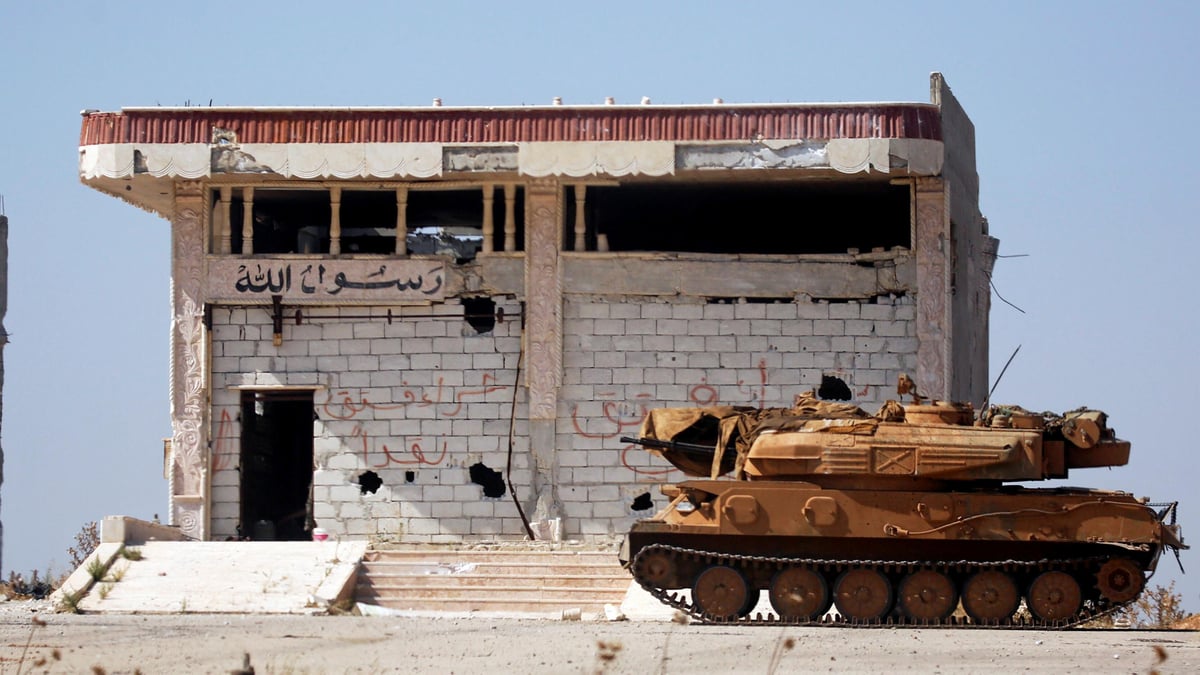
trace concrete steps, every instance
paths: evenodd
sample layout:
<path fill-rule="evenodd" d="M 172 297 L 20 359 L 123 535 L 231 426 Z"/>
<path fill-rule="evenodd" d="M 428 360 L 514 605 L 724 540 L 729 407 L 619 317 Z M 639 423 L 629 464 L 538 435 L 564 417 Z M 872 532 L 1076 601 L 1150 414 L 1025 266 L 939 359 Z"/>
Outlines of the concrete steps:
<path fill-rule="evenodd" d="M 68 593 L 76 597 L 73 603 L 79 612 L 103 614 L 252 613 L 265 614 L 314 614 L 327 612 L 331 605 L 352 595 L 360 561 L 367 548 L 366 542 L 249 542 L 151 541 L 125 547 L 117 543 L 102 543 L 51 598 L 61 605 Z M 102 572 L 96 576 L 90 572 L 93 567 Z"/>
<path fill-rule="evenodd" d="M 619 564 L 615 551 L 455 549 L 427 549 L 372 550 L 367 552 L 360 566 L 355 599 L 359 602 L 396 611 L 440 613 L 490 612 L 518 615 L 561 616 L 577 610 L 585 616 L 604 613 L 605 604 L 620 607 L 629 589 L 631 577 Z"/>

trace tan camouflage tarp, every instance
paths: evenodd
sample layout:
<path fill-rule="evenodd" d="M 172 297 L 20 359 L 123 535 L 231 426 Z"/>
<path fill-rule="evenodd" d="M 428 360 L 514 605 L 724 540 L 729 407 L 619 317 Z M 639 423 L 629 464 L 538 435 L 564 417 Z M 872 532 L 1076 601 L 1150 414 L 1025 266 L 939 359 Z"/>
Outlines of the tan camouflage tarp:
<path fill-rule="evenodd" d="M 715 478 L 731 470 L 724 458 L 727 449 L 733 449 L 737 455 L 732 467 L 735 477 L 741 477 L 747 452 L 758 434 L 766 430 L 788 431 L 809 429 L 850 433 L 873 434 L 880 420 L 893 418 L 895 411 L 886 406 L 874 417 L 855 405 L 818 400 L 812 393 L 797 396 L 794 407 L 786 408 L 757 408 L 741 406 L 728 406 L 663 408 L 651 410 L 643 422 L 639 434 L 641 438 L 703 446 L 712 449 L 711 463 L 696 455 L 669 449 L 646 448 L 691 476 Z"/>

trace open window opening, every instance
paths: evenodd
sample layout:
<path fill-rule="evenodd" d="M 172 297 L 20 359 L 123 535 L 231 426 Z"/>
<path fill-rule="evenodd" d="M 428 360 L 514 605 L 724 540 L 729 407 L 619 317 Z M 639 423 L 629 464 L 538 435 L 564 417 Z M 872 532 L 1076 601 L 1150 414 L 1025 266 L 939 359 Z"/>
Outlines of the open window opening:
<path fill-rule="evenodd" d="M 482 251 L 523 251 L 524 226 L 523 189 L 495 186 L 491 191 L 490 214 L 485 214 L 488 204 L 484 197 L 485 191 L 479 188 L 446 190 L 409 190 L 407 212 L 409 253 L 416 255 L 448 255 L 461 263 L 473 259 Z"/>
<path fill-rule="evenodd" d="M 240 517 L 238 531 L 242 538 L 285 541 L 310 539 L 314 525 L 312 503 L 314 403 L 312 390 L 290 391 L 243 391 L 241 398 Z"/>
<path fill-rule="evenodd" d="M 584 200 L 585 227 L 577 227 L 577 191 L 565 190 L 565 240 L 570 249 L 580 229 L 586 234 L 584 250 L 679 252 L 732 254 L 788 254 L 793 255 L 845 253 L 849 248 L 866 252 L 874 249 L 911 248 L 910 187 L 878 181 L 830 182 L 807 181 L 783 183 L 749 183 L 625 184 L 618 186 L 588 186 Z"/>
<path fill-rule="evenodd" d="M 399 220 L 405 229 L 405 249 L 398 254 L 450 256 L 459 263 L 472 260 L 482 251 L 523 251 L 524 227 L 524 190 L 517 186 L 494 186 L 490 191 L 490 219 L 484 216 L 489 204 L 483 188 L 445 189 L 341 189 L 338 211 L 341 254 L 396 255 L 396 233 Z M 225 198 L 219 188 L 212 193 L 214 231 L 212 248 L 216 252 L 225 251 L 223 240 L 227 236 L 229 254 L 329 254 L 331 250 L 331 191 L 321 189 L 225 188 Z M 251 241 L 247 244 L 244 230 L 246 209 L 252 209 Z"/>
<path fill-rule="evenodd" d="M 393 255 L 396 250 L 396 227 L 397 199 L 394 191 L 374 190 L 354 190 L 342 189 L 339 216 L 341 226 L 341 252 L 348 254 L 374 254 Z M 326 252 L 328 249 L 329 233 L 326 227 L 322 235 Z"/>
<path fill-rule="evenodd" d="M 328 192 L 315 190 L 260 189 L 253 191 L 251 198 L 253 252 L 257 254 L 309 253 L 320 254 L 329 252 L 329 228 L 331 208 Z M 234 191 L 229 208 L 230 219 L 229 228 L 232 252 L 242 254 L 245 245 L 243 227 L 246 203 L 240 191 Z"/>

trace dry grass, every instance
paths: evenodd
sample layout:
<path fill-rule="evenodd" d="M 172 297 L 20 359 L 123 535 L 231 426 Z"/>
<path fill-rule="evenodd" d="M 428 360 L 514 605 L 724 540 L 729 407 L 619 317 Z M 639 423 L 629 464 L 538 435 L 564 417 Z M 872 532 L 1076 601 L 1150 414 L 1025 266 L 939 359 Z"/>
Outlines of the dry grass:
<path fill-rule="evenodd" d="M 1200 614 L 1193 614 L 1173 624 L 1171 628 L 1175 630 L 1200 630 Z"/>

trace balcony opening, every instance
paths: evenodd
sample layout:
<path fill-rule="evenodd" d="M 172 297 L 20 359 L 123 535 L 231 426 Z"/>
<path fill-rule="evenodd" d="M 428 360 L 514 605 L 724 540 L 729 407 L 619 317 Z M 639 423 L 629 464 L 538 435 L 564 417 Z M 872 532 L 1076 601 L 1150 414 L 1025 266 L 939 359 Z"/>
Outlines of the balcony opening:
<path fill-rule="evenodd" d="M 330 222 L 330 201 L 327 191 L 306 190 L 258 189 L 253 192 L 253 251 L 257 254 L 312 253 L 329 253 L 328 227 Z M 230 205 L 230 235 L 233 253 L 242 254 L 244 244 L 243 231 L 245 204 L 241 195 L 236 191 Z"/>
<path fill-rule="evenodd" d="M 440 190 L 409 188 L 405 197 L 406 249 L 399 254 L 448 256 L 459 262 L 471 261 L 484 247 L 484 204 L 482 188 Z M 253 254 L 328 254 L 330 250 L 330 225 L 332 209 L 328 190 L 260 188 L 253 191 Z M 339 212 L 341 254 L 396 255 L 397 193 L 395 189 L 357 190 L 342 188 Z M 523 249 L 524 227 L 523 189 L 498 186 L 493 190 L 491 243 L 493 251 L 519 251 Z M 247 200 L 241 189 L 234 189 L 230 196 L 228 212 L 229 251 L 236 255 L 248 250 L 243 237 L 244 217 Z M 222 214 L 219 190 L 214 190 L 214 250 L 222 250 L 219 243 Z"/>
<path fill-rule="evenodd" d="M 836 183 L 808 181 L 785 183 L 706 183 L 657 185 L 632 183 L 618 186 L 588 186 L 585 199 L 586 250 L 597 250 L 597 241 L 606 241 L 607 250 L 736 254 L 777 254 L 794 255 L 846 253 L 850 248 L 865 252 L 876 248 L 911 247 L 909 186 L 865 181 Z M 573 242 L 575 229 L 576 191 L 565 190 L 566 241 Z"/>

